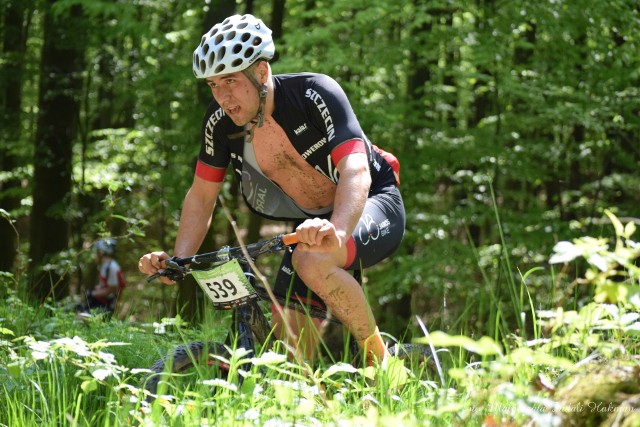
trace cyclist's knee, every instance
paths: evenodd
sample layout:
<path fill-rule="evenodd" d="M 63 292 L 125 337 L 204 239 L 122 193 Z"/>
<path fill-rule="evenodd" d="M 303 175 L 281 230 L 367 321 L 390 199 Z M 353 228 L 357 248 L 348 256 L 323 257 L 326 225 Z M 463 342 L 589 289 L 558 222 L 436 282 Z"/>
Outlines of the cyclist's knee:
<path fill-rule="evenodd" d="M 339 268 L 336 263 L 331 254 L 312 252 L 308 252 L 294 251 L 292 255 L 292 263 L 297 273 L 308 286 L 315 279 L 320 279 L 324 280 L 334 273 L 336 268 Z"/>
<path fill-rule="evenodd" d="M 304 252 L 298 251 L 294 251 L 292 255 L 292 264 L 297 273 L 303 278 L 311 271 L 316 269 L 321 260 L 315 253 Z"/>

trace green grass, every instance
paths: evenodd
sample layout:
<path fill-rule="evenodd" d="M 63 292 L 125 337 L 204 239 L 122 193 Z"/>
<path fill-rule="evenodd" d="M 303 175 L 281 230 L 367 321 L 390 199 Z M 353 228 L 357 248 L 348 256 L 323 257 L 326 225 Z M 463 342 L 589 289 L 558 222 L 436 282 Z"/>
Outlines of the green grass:
<path fill-rule="evenodd" d="M 508 288 L 502 291 L 483 271 L 485 285 L 492 290 L 482 301 L 469 301 L 454 322 L 462 332 L 452 334 L 427 328 L 425 324 L 414 340 L 432 348 L 436 359 L 427 366 L 393 363 L 373 369 L 354 366 L 345 360 L 322 361 L 312 366 L 291 363 L 277 349 L 250 358 L 239 348 L 230 357 L 233 374 L 226 380 L 216 379 L 214 370 L 202 368 L 167 378 L 152 404 L 141 384 L 152 363 L 176 345 L 199 339 L 223 341 L 225 317 L 218 314 L 204 320 L 200 328 L 189 327 L 178 318 L 136 323 L 96 318 L 81 323 L 67 310 L 52 305 L 30 306 L 6 287 L 0 290 L 7 296 L 0 301 L 0 426 L 129 426 L 133 425 L 200 426 L 321 426 L 438 426 L 527 425 L 597 425 L 611 421 L 613 416 L 635 417 L 636 410 L 615 411 L 616 407 L 633 409 L 631 397 L 640 395 L 640 382 L 635 374 L 640 363 L 637 353 L 640 324 L 640 272 L 634 264 L 640 255 L 640 246 L 631 239 L 636 228 L 613 221 L 618 236 L 614 245 L 589 237 L 558 245 L 552 261 L 565 263 L 581 258 L 586 266 L 584 274 L 567 284 L 565 275 L 549 266 L 553 290 L 562 288 L 567 295 L 574 294 L 576 286 L 590 286 L 593 297 L 567 305 L 536 306 L 529 281 L 543 266 L 524 272 L 503 270 Z M 481 337 L 467 317 L 476 303 L 489 308 L 491 324 L 483 330 L 491 332 Z M 572 385 L 582 383 L 594 385 L 579 390 Z M 639 420 L 629 418 L 629 425 L 638 425 Z M 506 319 L 518 319 L 512 328 Z M 238 376 L 245 380 L 238 386 Z"/>

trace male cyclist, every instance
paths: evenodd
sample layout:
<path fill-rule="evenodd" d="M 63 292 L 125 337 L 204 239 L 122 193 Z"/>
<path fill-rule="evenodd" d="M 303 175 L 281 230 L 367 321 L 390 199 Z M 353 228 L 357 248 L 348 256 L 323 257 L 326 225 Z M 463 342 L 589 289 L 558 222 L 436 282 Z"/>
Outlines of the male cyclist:
<path fill-rule="evenodd" d="M 292 252 L 285 254 L 274 288 L 275 292 L 297 298 L 305 303 L 326 306 L 350 331 L 365 351 L 368 364 L 380 361 L 388 354 L 361 286 L 349 271 L 370 266 L 389 256 L 400 244 L 405 228 L 405 212 L 399 189 L 399 166 L 395 157 L 375 147 L 366 137 L 343 90 L 336 81 L 325 75 L 307 73 L 272 75 L 269 62 L 274 56 L 275 48 L 270 31 L 261 20 L 251 15 L 234 15 L 215 25 L 203 37 L 193 56 L 193 70 L 197 78 L 204 79 L 212 91 L 213 99 L 204 118 L 201 135 L 201 148 L 192 185 L 184 201 L 173 255 L 181 257 L 192 255 L 198 250 L 210 225 L 213 210 L 229 163 L 237 175 L 245 201 L 254 212 L 268 218 L 297 222 L 296 233 L 300 242 Z M 312 358 L 318 338 L 310 320 L 296 312 L 286 312 L 308 356 Z M 170 256 L 164 252 L 153 252 L 140 257 L 139 270 L 146 274 L 155 274 L 161 267 L 160 262 Z M 275 333 L 281 339 L 285 339 L 280 315 L 274 310 Z"/>

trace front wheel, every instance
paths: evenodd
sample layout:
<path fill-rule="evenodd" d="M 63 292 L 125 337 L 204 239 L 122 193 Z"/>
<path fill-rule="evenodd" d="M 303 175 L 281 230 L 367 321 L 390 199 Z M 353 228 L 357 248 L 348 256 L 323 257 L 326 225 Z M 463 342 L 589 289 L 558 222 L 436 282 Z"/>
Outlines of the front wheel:
<path fill-rule="evenodd" d="M 150 394 L 148 400 L 153 400 L 158 393 L 159 386 L 162 380 L 168 387 L 180 376 L 170 375 L 175 374 L 185 373 L 192 368 L 202 368 L 211 369 L 211 373 L 207 372 L 207 379 L 218 378 L 227 380 L 230 367 L 224 360 L 229 360 L 230 356 L 229 352 L 223 344 L 214 342 L 206 342 L 198 341 L 176 347 L 175 349 L 166 356 L 156 361 L 150 368 L 152 372 L 147 375 L 144 380 L 143 386 Z M 185 384 L 172 384 L 177 387 L 184 388 Z"/>

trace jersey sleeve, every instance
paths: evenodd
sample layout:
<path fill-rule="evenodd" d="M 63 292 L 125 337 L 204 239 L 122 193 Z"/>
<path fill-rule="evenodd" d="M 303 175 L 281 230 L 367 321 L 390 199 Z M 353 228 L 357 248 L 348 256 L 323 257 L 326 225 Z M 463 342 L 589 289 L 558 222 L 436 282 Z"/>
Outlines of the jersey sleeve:
<path fill-rule="evenodd" d="M 227 132 L 224 121 L 226 117 L 223 109 L 214 102 L 212 102 L 209 107 L 203 121 L 201 136 L 201 146 L 197 161 L 195 175 L 210 182 L 223 182 L 227 167 L 230 161 L 230 151 L 227 143 L 225 143 Z"/>
<path fill-rule="evenodd" d="M 334 79 L 325 75 L 318 75 L 304 94 L 310 103 L 309 108 L 310 114 L 316 126 L 326 131 L 328 146 L 331 152 L 332 162 L 336 165 L 344 156 L 354 153 L 367 153 L 366 140 L 363 132 L 346 94 L 342 88 Z"/>

